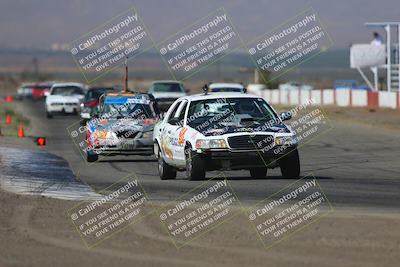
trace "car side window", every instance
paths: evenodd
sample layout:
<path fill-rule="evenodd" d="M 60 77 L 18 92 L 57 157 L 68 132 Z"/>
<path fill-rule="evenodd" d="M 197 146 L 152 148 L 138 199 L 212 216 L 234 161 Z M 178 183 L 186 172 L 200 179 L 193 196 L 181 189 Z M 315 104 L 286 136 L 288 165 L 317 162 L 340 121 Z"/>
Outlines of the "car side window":
<path fill-rule="evenodd" d="M 186 111 L 186 110 L 188 103 L 189 102 L 185 101 L 179 106 L 181 106 L 178 111 L 179 113 L 179 115 L 175 117 L 178 117 L 178 123 L 181 125 L 185 124 L 184 123 L 184 119 Z"/>
<path fill-rule="evenodd" d="M 177 102 L 172 108 L 171 112 L 169 112 L 168 117 L 166 119 L 167 122 L 169 123 L 173 122 L 173 120 L 175 116 L 175 114 L 181 103 L 182 102 Z"/>

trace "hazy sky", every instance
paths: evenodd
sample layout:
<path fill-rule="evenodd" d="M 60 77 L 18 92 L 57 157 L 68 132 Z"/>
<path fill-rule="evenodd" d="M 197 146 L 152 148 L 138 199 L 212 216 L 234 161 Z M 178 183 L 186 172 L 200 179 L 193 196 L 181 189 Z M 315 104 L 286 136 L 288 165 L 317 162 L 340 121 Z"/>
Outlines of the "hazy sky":
<path fill-rule="evenodd" d="M 0 47 L 41 47 L 48 48 L 53 43 L 69 43 L 84 34 L 134 5 L 156 42 L 160 41 L 218 8 L 224 7 L 243 39 L 250 40 L 267 32 L 308 7 L 313 7 L 320 17 L 332 37 L 335 47 L 346 47 L 351 43 L 370 42 L 372 30 L 363 26 L 364 22 L 390 21 L 400 21 L 400 5 L 399 0 L 381 0 L 377 1 L 365 0 L 259 0 L 216 0 L 210 1 L 198 0 L 86 0 L 0 0 Z"/>

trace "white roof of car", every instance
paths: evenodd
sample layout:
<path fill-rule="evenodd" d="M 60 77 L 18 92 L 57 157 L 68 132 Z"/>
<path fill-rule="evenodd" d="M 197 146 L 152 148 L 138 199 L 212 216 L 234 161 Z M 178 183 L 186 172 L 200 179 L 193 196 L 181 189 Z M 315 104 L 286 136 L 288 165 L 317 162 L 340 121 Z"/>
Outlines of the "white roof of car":
<path fill-rule="evenodd" d="M 152 84 L 161 83 L 177 83 L 181 84 L 181 82 L 176 80 L 160 80 L 156 81 L 153 81 Z"/>
<path fill-rule="evenodd" d="M 78 87 L 85 88 L 85 86 L 83 84 L 79 83 L 69 82 L 65 82 L 67 83 L 56 83 L 52 85 L 52 88 L 57 87 L 75 86 Z"/>
<path fill-rule="evenodd" d="M 203 94 L 205 93 L 199 94 L 186 96 L 179 98 L 180 100 L 185 99 L 189 101 L 195 101 L 209 99 L 231 98 L 260 98 L 260 97 L 255 95 L 237 92 L 209 92 L 211 93 Z"/>
<path fill-rule="evenodd" d="M 245 87 L 241 84 L 237 83 L 211 83 L 209 86 L 209 88 L 213 89 L 214 88 L 235 88 L 242 89 Z"/>

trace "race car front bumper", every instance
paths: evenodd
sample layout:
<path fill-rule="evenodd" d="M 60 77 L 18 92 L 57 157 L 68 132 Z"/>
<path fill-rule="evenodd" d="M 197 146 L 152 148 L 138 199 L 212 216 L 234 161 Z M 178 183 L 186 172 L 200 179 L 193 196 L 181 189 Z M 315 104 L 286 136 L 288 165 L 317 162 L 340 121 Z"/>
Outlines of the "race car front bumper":
<path fill-rule="evenodd" d="M 120 155 L 151 155 L 153 152 L 153 143 L 152 138 L 140 138 L 136 139 L 124 139 L 116 141 L 111 142 L 104 142 L 104 141 L 100 144 L 95 145 L 93 150 L 98 154 L 107 156 Z"/>
<path fill-rule="evenodd" d="M 274 168 L 279 166 L 279 159 L 297 148 L 297 146 L 291 146 L 289 147 L 276 147 L 275 149 L 271 149 L 267 151 L 257 150 L 223 150 L 219 149 L 202 151 L 201 153 L 196 153 L 196 156 L 200 156 L 204 158 L 206 162 L 207 169 L 208 171 L 217 170 L 235 170 L 255 168 L 265 167 L 270 168 Z"/>
<path fill-rule="evenodd" d="M 46 108 L 47 110 L 47 112 L 56 113 L 76 113 L 80 110 L 79 107 L 79 103 L 63 103 L 59 102 L 61 103 L 54 103 L 48 104 Z"/>

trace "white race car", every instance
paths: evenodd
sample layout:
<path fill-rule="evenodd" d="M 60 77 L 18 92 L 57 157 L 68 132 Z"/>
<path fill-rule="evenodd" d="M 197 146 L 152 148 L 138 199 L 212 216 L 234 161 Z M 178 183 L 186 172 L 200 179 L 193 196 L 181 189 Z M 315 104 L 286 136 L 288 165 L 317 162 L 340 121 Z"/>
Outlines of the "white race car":
<path fill-rule="evenodd" d="M 167 80 L 165 81 L 154 81 L 151 86 L 148 92 L 148 93 L 153 95 L 157 101 L 158 105 L 161 110 L 166 111 L 174 101 L 183 96 L 187 96 L 187 90 L 186 90 L 181 82 L 172 80 L 171 81 Z"/>
<path fill-rule="evenodd" d="M 86 87 L 79 83 L 55 83 L 51 88 L 49 95 L 47 95 L 45 103 L 46 114 L 48 118 L 52 118 L 55 113 L 68 114 L 66 113 L 76 114 L 80 111 L 80 102 L 84 99 Z"/>
<path fill-rule="evenodd" d="M 186 170 L 187 177 L 191 180 L 204 179 L 206 171 L 219 170 L 237 170 L 244 169 L 249 170 L 252 178 L 261 178 L 266 176 L 267 168 L 280 167 L 283 177 L 298 177 L 300 173 L 300 163 L 297 148 L 297 138 L 292 129 L 281 122 L 291 118 L 290 112 L 284 112 L 279 117 L 272 107 L 263 99 L 254 95 L 239 93 L 208 93 L 183 97 L 174 102 L 163 119 L 155 126 L 153 135 L 154 145 L 154 153 L 158 159 L 158 168 L 161 179 L 175 179 L 177 170 Z"/>

